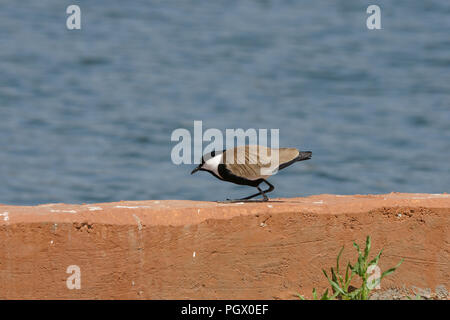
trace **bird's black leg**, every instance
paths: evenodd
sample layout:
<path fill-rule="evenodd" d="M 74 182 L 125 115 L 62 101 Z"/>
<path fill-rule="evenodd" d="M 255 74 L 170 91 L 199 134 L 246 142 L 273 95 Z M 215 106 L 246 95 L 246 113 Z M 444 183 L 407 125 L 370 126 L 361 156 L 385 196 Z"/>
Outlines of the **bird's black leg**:
<path fill-rule="evenodd" d="M 266 180 L 262 180 L 269 186 L 269 189 L 265 190 L 264 193 L 268 193 L 273 191 L 275 188 L 273 185 Z"/>
<path fill-rule="evenodd" d="M 268 189 L 263 191 L 258 187 L 258 189 L 262 195 L 263 197 L 263 201 L 268 201 L 269 199 L 266 195 L 266 193 L 272 192 L 274 190 L 274 186 L 267 181 L 268 180 L 263 180 L 263 182 L 265 182 L 269 187 Z"/>
<path fill-rule="evenodd" d="M 268 189 L 263 191 L 260 187 L 259 189 L 259 185 L 255 187 L 257 188 L 259 192 L 255 194 L 251 195 L 247 197 L 235 200 L 231 200 L 227 199 L 229 201 L 237 201 L 248 200 L 260 195 L 264 196 L 262 201 L 268 201 L 269 199 L 266 194 L 267 193 L 271 192 L 274 190 L 274 186 L 271 184 L 266 180 L 262 179 L 263 180 L 260 182 L 265 182 L 269 187 Z"/>
<path fill-rule="evenodd" d="M 253 198 L 259 195 L 263 195 L 263 201 L 267 201 L 268 199 L 268 198 L 265 194 L 265 192 L 258 186 L 255 188 L 257 188 L 259 192 L 250 196 L 243 198 L 237 200 L 248 200 Z"/>

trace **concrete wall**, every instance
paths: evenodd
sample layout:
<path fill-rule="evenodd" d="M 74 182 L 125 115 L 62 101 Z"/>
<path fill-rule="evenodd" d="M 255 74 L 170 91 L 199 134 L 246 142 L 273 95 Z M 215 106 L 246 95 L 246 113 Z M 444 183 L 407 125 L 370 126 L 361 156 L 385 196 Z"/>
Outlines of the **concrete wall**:
<path fill-rule="evenodd" d="M 437 287 L 450 289 L 450 257 L 449 250 L 450 194 L 406 194 L 392 193 L 385 195 L 356 195 L 352 196 L 320 195 L 305 198 L 279 199 L 263 203 L 239 203 L 227 204 L 211 202 L 177 201 L 138 201 L 82 205 L 52 204 L 30 207 L 0 206 L 0 299 L 64 299 L 69 298 L 126 299 L 295 299 L 298 292 L 310 298 L 312 288 L 324 289 L 328 284 L 320 269 L 334 266 L 339 247 L 346 245 L 341 261 L 355 260 L 356 251 L 352 246 L 353 239 L 363 245 L 367 234 L 372 237 L 372 255 L 384 247 L 380 265 L 382 271 L 396 264 L 402 258 L 406 259 L 397 271 L 383 280 L 381 290 L 396 288 L 428 288 L 433 292 Z M 80 289 L 69 289 L 67 268 L 74 265 L 80 268 Z"/>

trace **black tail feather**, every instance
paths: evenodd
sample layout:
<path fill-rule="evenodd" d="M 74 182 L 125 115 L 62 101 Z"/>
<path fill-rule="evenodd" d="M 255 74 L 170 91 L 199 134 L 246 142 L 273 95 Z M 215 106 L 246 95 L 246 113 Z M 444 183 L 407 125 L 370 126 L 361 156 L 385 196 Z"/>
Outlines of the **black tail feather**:
<path fill-rule="evenodd" d="M 311 151 L 303 151 L 305 152 L 300 152 L 298 156 L 292 160 L 288 162 L 281 164 L 278 169 L 279 170 L 283 169 L 289 166 L 293 163 L 299 161 L 307 160 L 311 159 L 312 153 Z"/>
<path fill-rule="evenodd" d="M 302 151 L 304 152 L 299 152 L 299 154 L 297 158 L 295 158 L 296 161 L 300 161 L 307 160 L 311 159 L 312 155 L 312 152 L 310 151 Z"/>

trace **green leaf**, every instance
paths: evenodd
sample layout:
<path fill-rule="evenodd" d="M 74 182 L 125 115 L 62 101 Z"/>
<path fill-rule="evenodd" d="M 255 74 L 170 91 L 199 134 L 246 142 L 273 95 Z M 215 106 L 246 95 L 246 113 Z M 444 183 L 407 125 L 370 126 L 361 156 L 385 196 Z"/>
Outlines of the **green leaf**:
<path fill-rule="evenodd" d="M 336 271 L 339 275 L 339 261 L 342 253 L 344 249 L 344 247 L 343 245 L 337 257 L 336 262 Z"/>
<path fill-rule="evenodd" d="M 358 273 L 356 272 L 357 268 L 357 262 L 353 267 L 349 261 L 348 265 L 349 264 L 351 272 L 352 275 Z"/>
<path fill-rule="evenodd" d="M 329 268 L 331 269 L 331 273 L 332 279 L 333 281 L 337 282 L 337 277 L 335 272 L 333 268 Z"/>
<path fill-rule="evenodd" d="M 364 256 L 364 260 L 367 260 L 370 252 L 371 245 L 371 241 L 370 236 L 367 236 L 366 240 L 366 244 Z"/>
<path fill-rule="evenodd" d="M 358 262 L 359 266 L 359 271 L 358 275 L 364 278 L 365 274 L 364 262 L 362 256 L 361 257 Z"/>
<path fill-rule="evenodd" d="M 380 280 L 386 276 L 392 273 L 402 264 L 403 260 L 402 258 L 401 260 L 396 266 L 389 269 L 381 274 Z"/>
<path fill-rule="evenodd" d="M 356 265 L 355 263 L 354 270 L 352 270 L 360 276 L 363 277 L 364 271 L 364 265 L 363 256 L 359 246 L 355 241 L 353 244 L 356 249 L 357 249 L 358 253 L 358 261 Z"/>
<path fill-rule="evenodd" d="M 345 276 L 345 282 L 346 284 L 348 279 L 349 273 L 348 275 L 349 268 L 351 271 L 351 265 L 349 262 L 347 265 Z"/>
<path fill-rule="evenodd" d="M 362 256 L 359 256 L 357 262 L 356 262 L 352 271 L 356 274 L 360 276 L 361 278 L 363 275 L 363 271 L 362 273 L 363 265 Z"/>
<path fill-rule="evenodd" d="M 357 289 L 348 294 L 349 298 L 353 300 L 358 300 L 360 299 L 360 295 L 363 287 L 361 287 Z"/>
<path fill-rule="evenodd" d="M 335 292 L 331 297 L 330 296 L 328 300 L 334 300 L 339 294 L 339 292 Z"/>
<path fill-rule="evenodd" d="M 361 256 L 362 254 L 359 246 L 355 241 L 353 244 L 354 246 L 357 250 L 359 255 Z"/>
<path fill-rule="evenodd" d="M 348 276 L 348 273 L 349 267 L 351 271 L 350 263 L 348 263 L 346 275 L 346 278 L 344 286 L 344 290 L 347 292 L 352 278 L 353 278 L 354 273 L 352 271 Z"/>
<path fill-rule="evenodd" d="M 328 293 L 328 289 L 326 289 L 326 290 L 322 296 L 320 300 L 329 300 Z"/>
<path fill-rule="evenodd" d="M 350 268 L 352 269 L 352 273 L 358 274 L 359 270 L 358 272 L 359 268 L 359 264 L 358 261 Z"/>
<path fill-rule="evenodd" d="M 340 251 L 337 257 L 336 266 L 336 272 L 338 280 L 341 286 L 344 284 L 342 277 L 340 274 L 339 269 L 339 261 L 342 253 L 344 249 L 344 246 L 343 246 Z"/>
<path fill-rule="evenodd" d="M 383 251 L 383 249 L 381 249 L 377 256 L 369 262 L 368 266 L 373 265 L 378 265 L 378 262 L 380 258 Z"/>
<path fill-rule="evenodd" d="M 346 294 L 343 290 L 344 289 L 340 288 L 338 284 L 329 278 L 325 271 L 324 272 L 324 273 L 330 284 L 336 291 L 343 295 L 347 295 Z"/>

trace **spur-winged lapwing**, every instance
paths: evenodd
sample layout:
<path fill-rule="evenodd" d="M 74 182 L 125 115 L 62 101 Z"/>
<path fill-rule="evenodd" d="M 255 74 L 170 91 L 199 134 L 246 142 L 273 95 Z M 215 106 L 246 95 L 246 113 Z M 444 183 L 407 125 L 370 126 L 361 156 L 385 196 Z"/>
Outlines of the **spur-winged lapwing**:
<path fill-rule="evenodd" d="M 308 151 L 301 152 L 295 148 L 281 148 L 277 149 L 254 145 L 247 145 L 221 151 L 220 152 L 214 151 L 203 156 L 200 164 L 190 173 L 193 174 L 198 171 L 207 171 L 219 179 L 241 185 L 246 185 L 256 187 L 259 192 L 250 196 L 235 201 L 247 200 L 262 195 L 265 202 L 269 199 L 265 194 L 274 190 L 274 186 L 267 181 L 266 179 L 278 171 L 287 167 L 295 162 L 311 159 L 312 152 Z M 263 190 L 258 186 L 264 181 L 269 187 L 267 190 Z"/>

